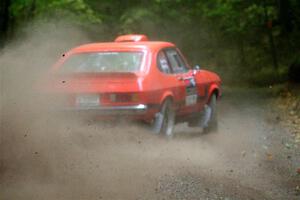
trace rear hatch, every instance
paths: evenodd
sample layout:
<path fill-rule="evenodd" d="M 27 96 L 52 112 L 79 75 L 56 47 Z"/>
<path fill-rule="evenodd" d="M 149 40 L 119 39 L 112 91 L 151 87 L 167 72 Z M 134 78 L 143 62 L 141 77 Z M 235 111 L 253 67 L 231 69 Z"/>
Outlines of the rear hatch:
<path fill-rule="evenodd" d="M 139 94 L 140 88 L 138 83 L 142 78 L 137 76 L 135 73 L 127 72 L 118 73 L 114 72 L 115 73 L 88 73 L 60 74 L 52 75 L 49 79 L 46 88 L 47 93 L 50 93 L 57 97 L 64 106 L 74 106 L 85 107 L 104 106 L 111 105 L 109 106 L 120 105 L 131 105 L 136 104 L 139 100 Z"/>
<path fill-rule="evenodd" d="M 119 92 L 124 92 L 137 91 L 138 87 L 137 82 L 138 78 L 136 74 L 127 72 L 128 73 L 90 73 L 70 74 L 64 75 L 62 74 L 52 75 L 49 81 L 48 86 L 48 91 L 63 93 L 96 93 Z"/>
<path fill-rule="evenodd" d="M 85 106 L 89 107 L 93 106 L 114 105 L 123 105 L 136 103 L 138 99 L 136 93 L 140 90 L 139 85 L 140 79 L 138 74 L 142 73 L 143 60 L 145 60 L 145 54 L 143 51 L 129 50 L 113 50 L 105 49 L 105 51 L 76 51 L 66 54 L 59 63 L 59 64 L 54 67 L 53 74 L 50 79 L 47 90 L 60 95 L 66 98 L 67 105 Z"/>

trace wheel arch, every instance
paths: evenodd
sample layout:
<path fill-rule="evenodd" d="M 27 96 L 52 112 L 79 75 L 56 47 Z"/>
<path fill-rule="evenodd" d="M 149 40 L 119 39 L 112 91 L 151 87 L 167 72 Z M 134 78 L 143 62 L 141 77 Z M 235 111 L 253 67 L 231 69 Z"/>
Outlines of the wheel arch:
<path fill-rule="evenodd" d="M 172 102 L 173 104 L 174 102 L 174 94 L 173 96 L 172 92 L 168 91 L 169 92 L 165 92 L 161 97 L 159 102 L 160 108 L 166 100 L 170 99 Z"/>
<path fill-rule="evenodd" d="M 218 100 L 220 98 L 221 94 L 221 92 L 219 86 L 216 84 L 214 84 L 210 86 L 208 94 L 208 102 L 210 101 L 211 97 L 211 96 L 215 94 Z"/>

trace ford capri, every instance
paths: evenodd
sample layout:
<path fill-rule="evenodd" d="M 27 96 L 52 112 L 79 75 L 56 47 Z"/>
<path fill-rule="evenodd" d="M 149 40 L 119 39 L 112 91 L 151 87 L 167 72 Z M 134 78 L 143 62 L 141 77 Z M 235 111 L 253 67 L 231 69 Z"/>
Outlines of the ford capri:
<path fill-rule="evenodd" d="M 181 122 L 188 122 L 189 126 L 200 127 L 205 131 L 214 131 L 217 127 L 217 102 L 221 94 L 221 79 L 216 73 L 201 69 L 197 66 L 192 68 L 188 63 L 178 48 L 170 42 L 156 41 L 149 41 L 146 35 L 123 35 L 116 38 L 114 42 L 96 43 L 87 44 L 73 48 L 62 56 L 56 64 L 50 70 L 47 90 L 63 96 L 63 109 L 67 112 L 87 113 L 101 117 L 130 118 L 147 122 L 154 133 L 162 134 L 168 137 L 173 137 L 175 124 Z"/>

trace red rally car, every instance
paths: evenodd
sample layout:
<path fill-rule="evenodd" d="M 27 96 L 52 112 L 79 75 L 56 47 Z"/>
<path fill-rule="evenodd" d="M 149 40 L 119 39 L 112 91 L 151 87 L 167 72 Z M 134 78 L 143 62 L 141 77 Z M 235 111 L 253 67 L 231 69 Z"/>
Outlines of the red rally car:
<path fill-rule="evenodd" d="M 48 90 L 65 97 L 64 105 L 64 109 L 77 112 L 92 113 L 100 116 L 129 117 L 145 121 L 149 123 L 155 133 L 159 133 L 172 137 L 175 124 L 179 122 L 187 122 L 191 126 L 201 127 L 206 131 L 217 128 L 216 104 L 221 94 L 220 86 L 221 81 L 218 75 L 212 72 L 200 69 L 198 66 L 191 68 L 182 54 L 174 44 L 168 42 L 154 41 L 149 41 L 146 35 L 123 35 L 116 38 L 114 42 L 104 43 L 95 43 L 83 45 L 75 48 L 66 53 L 50 71 L 49 81 L 47 85 Z"/>

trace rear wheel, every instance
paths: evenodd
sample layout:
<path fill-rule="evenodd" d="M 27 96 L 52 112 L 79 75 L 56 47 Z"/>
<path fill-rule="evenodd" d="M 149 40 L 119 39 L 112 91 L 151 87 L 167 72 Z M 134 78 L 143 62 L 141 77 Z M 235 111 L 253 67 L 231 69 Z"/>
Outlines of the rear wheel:
<path fill-rule="evenodd" d="M 158 112 L 155 116 L 152 126 L 153 126 L 153 131 L 157 134 L 162 134 L 168 137 L 173 137 L 173 133 L 175 122 L 175 111 L 174 111 L 172 102 L 170 99 L 166 99 L 168 100 L 165 100 L 161 107 L 160 112 Z"/>

